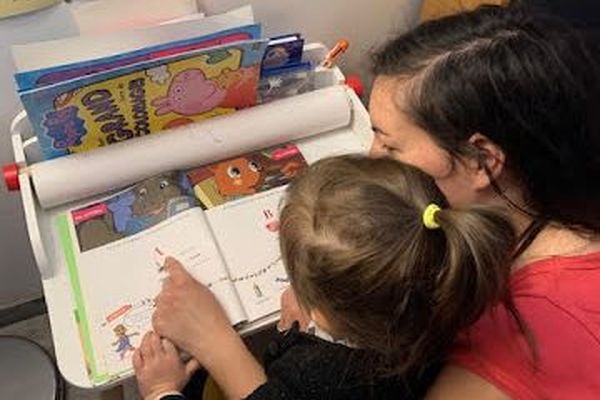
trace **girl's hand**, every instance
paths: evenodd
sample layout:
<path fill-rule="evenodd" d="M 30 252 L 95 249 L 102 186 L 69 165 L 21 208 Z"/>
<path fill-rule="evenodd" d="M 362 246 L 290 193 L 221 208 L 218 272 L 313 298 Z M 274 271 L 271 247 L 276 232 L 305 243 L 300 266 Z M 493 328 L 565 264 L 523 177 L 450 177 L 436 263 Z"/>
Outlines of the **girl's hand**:
<path fill-rule="evenodd" d="M 161 336 L 172 340 L 179 348 L 199 357 L 198 361 L 203 365 L 210 359 L 212 352 L 219 350 L 222 346 L 221 341 L 228 336 L 237 335 L 223 309 L 211 291 L 205 286 L 195 280 L 176 259 L 169 257 L 165 260 L 165 269 L 170 276 L 164 281 L 162 291 L 156 299 L 156 307 L 153 317 L 153 325 L 156 332 Z"/>
<path fill-rule="evenodd" d="M 193 373 L 199 366 L 198 362 L 192 358 L 186 365 L 181 361 L 178 351 L 171 342 L 166 339 L 161 339 L 155 332 L 148 332 L 144 337 L 141 345 L 135 352 L 133 356 L 133 364 L 140 392 L 142 399 L 157 398 L 161 395 L 171 392 L 179 392 L 185 385 Z"/>
<path fill-rule="evenodd" d="M 310 322 L 310 318 L 304 310 L 300 306 L 293 290 L 290 286 L 284 292 L 281 297 L 281 317 L 277 327 L 281 331 L 285 331 L 291 328 L 292 324 L 296 321 L 298 321 L 300 325 L 300 330 L 305 332 Z"/>

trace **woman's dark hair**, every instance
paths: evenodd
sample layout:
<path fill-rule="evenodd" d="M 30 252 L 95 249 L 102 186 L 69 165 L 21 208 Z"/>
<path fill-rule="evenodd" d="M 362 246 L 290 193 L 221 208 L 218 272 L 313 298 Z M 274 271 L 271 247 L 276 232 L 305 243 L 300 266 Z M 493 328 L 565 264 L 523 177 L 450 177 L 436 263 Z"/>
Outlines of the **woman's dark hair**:
<path fill-rule="evenodd" d="M 373 159 L 357 156 L 343 156 L 319 161 L 289 187 L 281 217 L 280 240 L 283 259 L 294 289 L 301 303 L 309 309 L 317 309 L 326 316 L 335 336 L 344 338 L 377 356 L 374 360 L 386 373 L 403 374 L 417 367 L 424 367 L 440 360 L 458 332 L 474 323 L 489 305 L 504 298 L 507 291 L 511 254 L 515 244 L 515 233 L 510 221 L 502 211 L 488 206 L 451 208 L 432 178 L 416 168 L 388 159 Z M 443 208 L 433 216 L 440 229 L 428 229 L 423 223 L 423 212 L 431 202 Z"/>
<path fill-rule="evenodd" d="M 600 77 L 599 56 L 580 34 L 561 22 L 527 12 L 517 7 L 483 7 L 477 10 L 427 22 L 388 43 L 374 55 L 374 73 L 380 76 L 397 77 L 407 81 L 409 89 L 404 111 L 419 126 L 429 133 L 440 146 L 455 156 L 474 156 L 474 150 L 467 140 L 475 133 L 484 134 L 502 148 L 506 155 L 506 166 L 519 182 L 525 193 L 525 207 L 539 221 L 551 221 L 576 230 L 589 233 L 600 233 Z"/>

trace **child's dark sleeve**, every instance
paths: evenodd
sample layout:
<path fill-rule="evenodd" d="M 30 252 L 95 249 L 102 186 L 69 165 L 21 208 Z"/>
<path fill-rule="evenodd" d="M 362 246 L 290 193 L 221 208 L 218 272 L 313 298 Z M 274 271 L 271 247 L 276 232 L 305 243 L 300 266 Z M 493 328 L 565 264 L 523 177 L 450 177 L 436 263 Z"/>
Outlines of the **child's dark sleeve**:
<path fill-rule="evenodd" d="M 305 391 L 310 389 L 310 379 L 307 375 L 311 374 L 318 354 L 312 341 L 304 335 L 300 334 L 298 327 L 296 325 L 284 333 L 277 333 L 269 344 L 264 359 L 264 363 L 268 381 L 253 392 L 246 400 L 264 400 L 294 399 L 298 400 L 305 399 Z"/>
<path fill-rule="evenodd" d="M 349 384 L 354 391 L 359 386 L 347 379 L 348 375 L 348 364 L 352 355 L 355 351 L 345 346 L 334 344 L 300 332 L 297 326 L 295 326 L 284 334 L 277 334 L 270 344 L 265 355 L 264 365 L 267 376 L 267 382 L 254 391 L 246 400 L 277 400 L 281 399 L 312 400 L 320 398 L 335 399 L 367 399 L 367 396 L 359 397 L 349 396 L 345 389 L 350 389 Z"/>
<path fill-rule="evenodd" d="M 312 400 L 316 399 L 345 400 L 397 400 L 418 399 L 424 397 L 424 391 L 431 381 L 431 377 L 414 379 L 394 378 L 375 378 L 369 368 L 365 352 L 342 345 L 328 342 L 310 335 L 300 333 L 297 326 L 284 334 L 278 334 L 269 345 L 264 362 L 267 378 L 267 382 L 255 390 L 246 400 Z"/>

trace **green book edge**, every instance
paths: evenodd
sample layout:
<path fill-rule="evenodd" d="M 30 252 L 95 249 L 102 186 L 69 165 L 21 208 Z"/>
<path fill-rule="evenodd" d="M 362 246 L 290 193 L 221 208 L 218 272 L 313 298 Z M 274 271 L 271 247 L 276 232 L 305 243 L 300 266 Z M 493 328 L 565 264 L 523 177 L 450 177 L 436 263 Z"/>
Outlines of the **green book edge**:
<path fill-rule="evenodd" d="M 89 375 L 93 384 L 103 384 L 115 378 L 108 374 L 98 374 L 94 351 L 91 340 L 89 323 L 86 312 L 85 305 L 82 293 L 74 249 L 74 245 L 70 231 L 69 224 L 69 220 L 67 215 L 58 216 L 56 221 L 60 240 L 65 258 L 75 304 L 75 314 Z"/>

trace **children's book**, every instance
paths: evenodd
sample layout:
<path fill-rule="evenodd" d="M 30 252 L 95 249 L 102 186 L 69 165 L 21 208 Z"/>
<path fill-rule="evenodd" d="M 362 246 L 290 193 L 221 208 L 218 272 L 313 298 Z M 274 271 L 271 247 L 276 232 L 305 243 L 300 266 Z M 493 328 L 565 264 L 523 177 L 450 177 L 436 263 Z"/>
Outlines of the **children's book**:
<path fill-rule="evenodd" d="M 287 66 L 295 65 L 301 63 L 304 44 L 304 40 L 301 35 L 296 33 L 271 38 L 262 63 L 263 68 L 263 72 Z"/>
<path fill-rule="evenodd" d="M 105 71 L 20 93 L 21 98 L 37 137 L 43 156 L 48 159 L 85 151 L 190 123 L 225 114 L 256 104 L 261 61 L 267 44 L 265 40 L 250 40 L 179 54 Z"/>
<path fill-rule="evenodd" d="M 131 356 L 145 332 L 151 329 L 151 317 L 154 307 L 154 299 L 160 291 L 165 257 L 176 257 L 194 277 L 212 290 L 226 311 L 232 324 L 241 327 L 255 324 L 279 311 L 280 295 L 289 284 L 281 258 L 278 241 L 279 213 L 286 185 L 312 162 L 324 157 L 338 154 L 363 152 L 362 145 L 354 132 L 347 129 L 247 154 L 190 170 L 166 173 L 153 177 L 108 197 L 71 209 L 58 217 L 56 222 L 58 235 L 69 274 L 80 336 L 91 382 L 101 384 L 131 373 Z"/>

